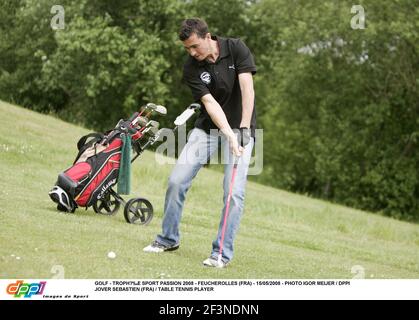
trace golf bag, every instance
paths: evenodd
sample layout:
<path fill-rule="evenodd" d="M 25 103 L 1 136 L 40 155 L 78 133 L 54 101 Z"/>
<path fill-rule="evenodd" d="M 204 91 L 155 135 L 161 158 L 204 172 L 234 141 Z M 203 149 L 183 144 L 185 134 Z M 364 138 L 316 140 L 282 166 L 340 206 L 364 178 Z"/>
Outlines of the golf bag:
<path fill-rule="evenodd" d="M 159 140 L 164 129 L 159 129 L 159 122 L 148 119 L 151 114 L 167 115 L 166 107 L 148 103 L 140 112 L 136 112 L 130 119 L 126 120 L 121 119 L 113 130 L 103 133 L 92 133 L 82 137 L 77 143 L 78 153 L 72 166 L 59 174 L 56 184 L 49 193 L 50 198 L 57 204 L 57 210 L 73 213 L 78 206 L 87 208 L 91 206 L 96 213 L 106 215 L 112 215 L 116 213 L 121 205 L 124 205 L 124 215 L 126 222 L 134 224 L 148 224 L 153 216 L 153 208 L 151 202 L 144 198 L 133 198 L 126 202 L 112 187 L 118 183 L 118 192 L 125 194 L 129 193 L 130 164 L 147 148 Z M 200 104 L 192 103 L 181 115 L 176 118 L 174 131 L 188 120 L 196 111 L 200 110 Z M 131 159 L 131 149 L 135 154 Z"/>
<path fill-rule="evenodd" d="M 117 183 L 121 160 L 121 152 L 123 145 L 123 135 L 129 134 L 118 128 L 106 134 L 94 133 L 82 137 L 77 144 L 79 152 L 72 166 L 58 175 L 56 186 L 52 189 L 59 192 L 51 192 L 50 196 L 53 201 L 57 202 L 57 209 L 61 211 L 73 212 L 78 206 L 86 208 L 94 204 L 97 200 L 101 199 L 108 189 Z"/>
<path fill-rule="evenodd" d="M 136 112 L 129 120 L 120 120 L 113 130 L 103 133 L 92 133 L 82 137 L 77 143 L 78 153 L 72 166 L 59 174 L 56 184 L 49 193 L 50 198 L 57 203 L 57 209 L 66 212 L 74 212 L 77 207 L 83 207 L 87 208 L 93 205 L 95 212 L 105 214 L 112 214 L 118 209 L 120 204 L 125 203 L 121 197 L 110 188 L 117 184 L 120 171 L 123 149 L 127 149 L 125 145 L 130 143 L 128 159 L 129 163 L 135 160 L 147 146 L 155 141 L 158 128 L 158 122 L 146 118 L 153 112 L 166 115 L 166 108 L 149 103 L 141 113 Z M 131 147 L 137 154 L 131 161 Z M 149 139 L 146 144 L 140 144 L 145 136 Z M 141 116 L 144 111 L 149 111 L 146 115 Z M 97 202 L 101 202 L 101 207 L 97 206 Z M 110 199 L 111 194 L 116 201 Z M 110 208 L 112 205 L 117 208 Z"/>

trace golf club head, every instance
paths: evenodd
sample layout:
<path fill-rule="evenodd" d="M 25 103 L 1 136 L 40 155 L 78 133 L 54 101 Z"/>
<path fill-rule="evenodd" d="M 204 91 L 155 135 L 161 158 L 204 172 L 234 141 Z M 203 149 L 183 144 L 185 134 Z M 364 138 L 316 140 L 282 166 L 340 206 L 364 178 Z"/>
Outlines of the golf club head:
<path fill-rule="evenodd" d="M 153 111 L 161 115 L 165 115 L 167 114 L 167 110 L 164 106 L 153 104 L 155 103 L 148 103 L 145 108 L 151 111 Z"/>
<path fill-rule="evenodd" d="M 160 124 L 159 122 L 154 120 L 150 120 L 150 126 L 154 128 L 158 129 Z"/>
<path fill-rule="evenodd" d="M 146 134 L 148 134 L 150 136 L 155 137 L 159 130 L 157 128 L 151 127 L 147 127 L 149 128 L 145 129 L 143 133 Z"/>
<path fill-rule="evenodd" d="M 157 135 L 156 134 L 159 130 L 159 122 L 152 120 L 149 121 L 149 126 L 147 128 L 148 130 L 147 131 L 153 135 Z"/>
<path fill-rule="evenodd" d="M 138 118 L 138 125 L 142 127 L 146 126 L 149 121 L 150 120 L 146 117 L 141 116 L 139 117 Z"/>
<path fill-rule="evenodd" d="M 164 106 L 160 105 L 157 105 L 155 111 L 155 112 L 160 114 L 161 115 L 165 115 L 167 114 L 167 110 Z"/>
<path fill-rule="evenodd" d="M 149 120 L 147 117 L 143 116 L 140 116 L 136 118 L 132 123 L 133 126 L 138 125 L 139 127 L 143 127 L 147 125 L 146 124 L 150 121 Z"/>
<path fill-rule="evenodd" d="M 151 110 L 155 110 L 153 109 L 157 106 L 153 103 L 147 103 L 147 106 L 146 104 L 145 108 Z"/>

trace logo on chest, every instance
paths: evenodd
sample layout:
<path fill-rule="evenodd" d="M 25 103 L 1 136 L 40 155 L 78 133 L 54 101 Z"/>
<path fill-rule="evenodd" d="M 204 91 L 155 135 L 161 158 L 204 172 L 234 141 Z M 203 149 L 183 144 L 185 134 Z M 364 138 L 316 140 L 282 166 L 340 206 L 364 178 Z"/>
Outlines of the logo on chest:
<path fill-rule="evenodd" d="M 200 77 L 201 81 L 207 85 L 211 83 L 211 76 L 208 72 L 205 72 L 201 73 Z"/>

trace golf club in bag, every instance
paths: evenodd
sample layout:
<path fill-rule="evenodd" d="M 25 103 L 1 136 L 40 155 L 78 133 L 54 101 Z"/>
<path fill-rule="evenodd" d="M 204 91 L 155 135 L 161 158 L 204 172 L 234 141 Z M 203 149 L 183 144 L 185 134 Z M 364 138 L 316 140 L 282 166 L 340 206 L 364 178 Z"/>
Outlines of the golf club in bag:
<path fill-rule="evenodd" d="M 122 160 L 122 154 L 127 143 L 131 147 L 135 154 L 130 160 L 131 164 L 146 149 L 157 141 L 161 133 L 158 122 L 148 118 L 154 114 L 166 115 L 166 108 L 149 102 L 140 112 L 134 113 L 128 121 L 121 119 L 113 130 L 103 133 L 92 133 L 82 137 L 77 143 L 78 153 L 72 166 L 58 175 L 57 183 L 49 193 L 50 198 L 57 204 L 57 209 L 60 211 L 73 213 L 78 206 L 87 208 L 91 206 L 96 213 L 106 215 L 114 215 L 119 209 L 124 204 L 124 216 L 127 223 L 140 224 L 148 224 L 153 216 L 153 208 L 150 202 L 144 198 L 134 198 L 126 202 L 112 187 L 118 183 L 118 177 Z M 177 118 L 181 118 L 180 125 L 184 124 L 199 108 L 193 103 Z M 131 149 L 127 150 L 131 157 Z"/>
<path fill-rule="evenodd" d="M 183 113 L 176 118 L 174 122 L 175 126 L 173 129 L 169 129 L 165 128 L 158 130 L 154 137 L 149 141 L 149 145 L 153 145 L 158 141 L 161 136 L 163 136 L 163 132 L 167 130 L 171 130 L 172 132 L 176 132 L 180 126 L 184 125 L 195 113 L 201 109 L 201 105 L 198 103 L 193 103 L 188 106 L 188 107 Z M 148 144 L 145 145 L 148 146 Z"/>

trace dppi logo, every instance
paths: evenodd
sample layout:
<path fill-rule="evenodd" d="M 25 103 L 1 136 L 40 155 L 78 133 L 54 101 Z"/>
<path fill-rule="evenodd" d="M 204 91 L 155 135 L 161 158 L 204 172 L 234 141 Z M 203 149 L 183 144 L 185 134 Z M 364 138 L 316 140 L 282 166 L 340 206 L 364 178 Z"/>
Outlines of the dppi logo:
<path fill-rule="evenodd" d="M 23 280 L 19 280 L 15 283 L 9 284 L 6 290 L 8 294 L 13 295 L 15 296 L 13 297 L 21 297 L 23 294 L 24 298 L 31 298 L 33 294 L 34 295 L 39 295 L 43 294 L 44 288 L 45 290 L 46 281 L 41 282 L 37 283 L 24 283 Z"/>

